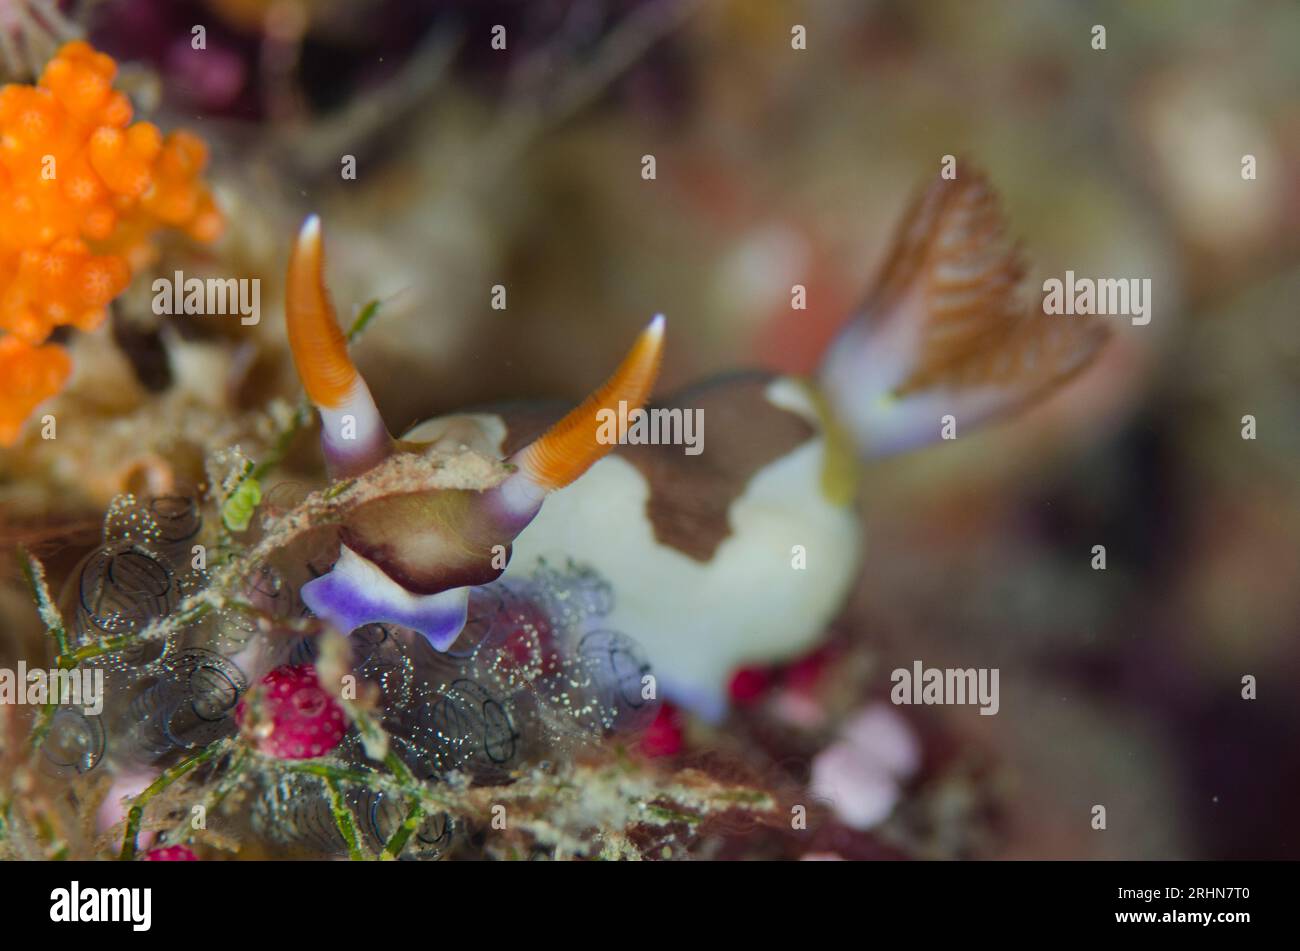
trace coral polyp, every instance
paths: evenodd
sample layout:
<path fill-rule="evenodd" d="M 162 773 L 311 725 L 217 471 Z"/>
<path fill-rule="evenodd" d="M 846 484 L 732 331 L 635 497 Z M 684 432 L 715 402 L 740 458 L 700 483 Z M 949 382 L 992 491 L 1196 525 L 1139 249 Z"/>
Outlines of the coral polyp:
<path fill-rule="evenodd" d="M 0 445 L 10 445 L 15 442 L 26 419 L 38 405 L 60 392 L 72 370 L 70 357 L 62 347 L 52 344 L 35 346 L 15 335 L 0 336 L 0 403 L 6 408 L 4 413 L 0 413 Z"/>
<path fill-rule="evenodd" d="M 6 344 L 5 362 L 24 371 L 5 375 L 0 410 L 0 444 L 11 445 L 32 407 L 60 389 L 70 367 L 42 346 L 56 328 L 66 326 L 89 333 L 104 323 L 109 304 L 126 289 L 133 275 L 153 261 L 155 233 L 173 228 L 202 243 L 217 239 L 224 221 L 201 177 L 207 162 L 206 146 L 195 136 L 181 131 L 165 135 L 149 121 L 132 123 L 133 109 L 125 94 L 112 88 L 117 63 L 82 41 L 65 44 L 45 67 L 36 86 L 7 85 L 0 89 L 0 331 L 17 342 Z"/>

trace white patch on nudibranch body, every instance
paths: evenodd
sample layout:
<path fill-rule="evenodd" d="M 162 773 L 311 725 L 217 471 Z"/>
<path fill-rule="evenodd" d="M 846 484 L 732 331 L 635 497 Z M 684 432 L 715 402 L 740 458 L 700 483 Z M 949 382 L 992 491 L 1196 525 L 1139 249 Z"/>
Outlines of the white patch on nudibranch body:
<path fill-rule="evenodd" d="M 656 540 L 645 510 L 651 488 L 637 468 L 615 454 L 601 460 L 573 485 L 550 495 L 533 523 L 518 536 L 506 577 L 531 574 L 541 557 L 558 566 L 569 559 L 592 566 L 614 586 L 614 610 L 602 623 L 635 639 L 644 649 L 668 696 L 706 716 L 717 717 L 724 711 L 726 677 L 740 665 L 788 659 L 812 648 L 838 610 L 857 571 L 859 551 L 859 524 L 850 507 L 834 504 L 821 491 L 827 448 L 815 407 L 799 382 L 778 378 L 766 390 L 769 402 L 800 414 L 818 429 L 819 434 L 757 472 L 729 510 L 730 533 L 706 564 Z M 807 570 L 793 570 L 789 552 L 798 544 L 808 551 Z"/>

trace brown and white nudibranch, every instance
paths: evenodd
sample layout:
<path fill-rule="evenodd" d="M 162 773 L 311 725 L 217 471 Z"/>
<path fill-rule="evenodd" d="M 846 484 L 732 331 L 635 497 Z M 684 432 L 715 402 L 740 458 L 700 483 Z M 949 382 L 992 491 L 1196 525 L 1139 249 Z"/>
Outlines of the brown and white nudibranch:
<path fill-rule="evenodd" d="M 641 406 L 651 393 L 662 349 L 664 321 L 656 316 L 609 382 L 562 419 L 540 407 L 451 415 L 420 423 L 396 442 L 389 438 L 364 382 L 350 360 L 323 283 L 320 225 L 314 216 L 303 227 L 289 267 L 287 310 L 293 354 L 308 394 L 321 412 L 326 463 L 336 478 L 361 474 L 394 451 L 411 451 L 445 440 L 511 461 L 518 470 L 493 490 L 398 497 L 381 514 L 342 528 L 339 558 L 329 573 L 303 587 L 306 604 L 345 631 L 379 620 L 416 628 L 440 651 L 452 645 L 464 622 L 468 589 L 504 574 L 492 561 L 493 546 L 512 545 L 506 574 L 531 573 L 540 561 L 589 564 L 612 584 L 616 602 L 605 622 L 642 644 L 666 696 L 712 719 L 725 711 L 725 680 L 737 666 L 783 660 L 810 649 L 837 613 L 858 573 L 860 530 L 854 506 L 859 461 L 937 441 L 946 413 L 970 426 L 1030 403 L 1083 368 L 1099 349 L 1105 333 L 1089 320 L 1051 321 L 1018 298 L 1023 269 L 1018 249 L 1008 244 L 995 197 L 981 176 L 958 181 L 936 179 L 910 210 L 866 306 L 833 343 L 816 381 L 756 372 L 718 377 L 654 405 L 659 410 L 699 411 L 709 430 L 704 451 L 691 456 L 679 444 L 613 445 L 598 438 L 598 410 Z"/>

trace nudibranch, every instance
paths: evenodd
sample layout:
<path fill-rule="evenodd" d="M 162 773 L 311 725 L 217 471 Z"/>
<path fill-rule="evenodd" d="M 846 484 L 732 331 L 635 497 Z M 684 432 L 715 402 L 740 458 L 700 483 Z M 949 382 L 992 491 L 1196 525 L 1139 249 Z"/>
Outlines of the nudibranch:
<path fill-rule="evenodd" d="M 334 477 L 355 476 L 391 454 L 435 444 L 467 445 L 518 468 L 494 491 L 398 498 L 350 520 L 340 532 L 340 554 L 330 573 L 304 587 L 304 602 L 345 631 L 378 620 L 414 627 L 440 650 L 452 645 L 464 621 L 467 586 L 530 573 L 542 562 L 588 564 L 611 583 L 616 598 L 607 622 L 642 645 L 666 696 L 711 719 L 725 712 L 725 680 L 737 667 L 789 659 L 811 648 L 840 609 L 858 573 L 861 531 L 855 508 L 858 462 L 938 440 L 946 413 L 970 426 L 1011 412 L 1078 373 L 1098 351 L 1105 335 L 1091 321 L 1049 321 L 1017 298 L 1024 269 L 1017 246 L 1009 245 L 996 199 L 982 176 L 935 180 L 909 211 L 868 303 L 834 342 L 815 380 L 757 372 L 731 374 L 694 386 L 653 406 L 653 410 L 693 412 L 708 425 L 708 442 L 694 455 L 673 444 L 612 445 L 597 438 L 598 410 L 641 406 L 651 393 L 662 346 L 663 321 L 656 317 L 608 383 L 562 419 L 540 407 L 487 410 L 426 420 L 394 442 L 349 356 L 324 286 L 319 221 L 311 217 L 300 234 L 290 265 L 287 307 L 292 352 L 309 395 L 321 414 L 326 462 Z M 511 559 L 492 558 L 509 546 Z"/>
<path fill-rule="evenodd" d="M 184 131 L 164 134 L 150 122 L 131 122 L 133 110 L 125 95 L 112 87 L 117 66 L 112 58 L 79 41 L 66 44 L 46 66 L 36 86 L 12 84 L 0 88 L 0 358 L 9 372 L 0 374 L 0 445 L 12 444 L 35 405 L 61 390 L 72 368 L 61 347 L 45 342 L 57 326 L 92 331 L 104 321 L 109 303 L 126 289 L 132 275 L 152 261 L 154 232 L 170 227 L 204 243 L 217 239 L 225 223 L 202 177 L 208 154 L 201 139 Z"/>

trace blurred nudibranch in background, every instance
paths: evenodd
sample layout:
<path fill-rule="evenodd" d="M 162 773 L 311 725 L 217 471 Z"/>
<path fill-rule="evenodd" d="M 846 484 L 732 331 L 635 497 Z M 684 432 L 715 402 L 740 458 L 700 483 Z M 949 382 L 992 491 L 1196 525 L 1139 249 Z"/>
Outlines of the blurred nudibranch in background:
<path fill-rule="evenodd" d="M 223 231 L 224 220 L 201 176 L 207 161 L 207 148 L 200 138 L 180 130 L 165 135 L 151 122 L 132 122 L 133 108 L 125 95 L 112 87 L 117 68 L 113 59 L 79 40 L 65 44 L 46 66 L 37 85 L 9 84 L 0 89 L 0 445 L 13 445 L 26 419 L 41 402 L 61 391 L 72 369 L 70 358 L 49 336 L 59 326 L 92 332 L 104 321 L 110 303 L 125 290 L 134 275 L 153 262 L 155 233 L 172 228 L 199 242 L 213 242 Z"/>
<path fill-rule="evenodd" d="M 394 454 L 465 446 L 515 465 L 515 473 L 492 491 L 397 496 L 359 512 L 339 529 L 339 556 L 332 570 L 303 589 L 304 601 L 346 631 L 381 620 L 416 628 L 440 651 L 452 646 L 464 622 L 468 586 L 530 573 L 540 563 L 589 565 L 611 583 L 616 596 L 609 623 L 643 645 L 667 697 L 712 720 L 726 712 L 726 680 L 738 667 L 786 660 L 812 649 L 842 606 L 858 573 L 861 542 L 855 503 L 859 462 L 936 442 L 947 414 L 961 420 L 964 431 L 1035 402 L 1085 368 L 1104 343 L 1105 329 L 1089 319 L 1053 320 L 1021 295 L 1024 269 L 1018 247 L 1009 241 L 996 197 L 982 175 L 968 171 L 958 180 L 935 178 L 908 212 L 867 303 L 837 337 L 812 380 L 755 371 L 723 375 L 654 404 L 702 413 L 710 433 L 705 451 L 693 456 L 675 445 L 602 444 L 597 437 L 599 409 L 641 406 L 650 396 L 662 348 L 664 320 L 655 317 L 609 382 L 557 423 L 544 409 L 517 406 L 439 417 L 392 440 L 347 350 L 324 285 L 320 222 L 309 217 L 291 257 L 286 306 L 291 345 L 300 375 L 321 416 L 323 449 L 333 477 L 356 478 Z"/>

